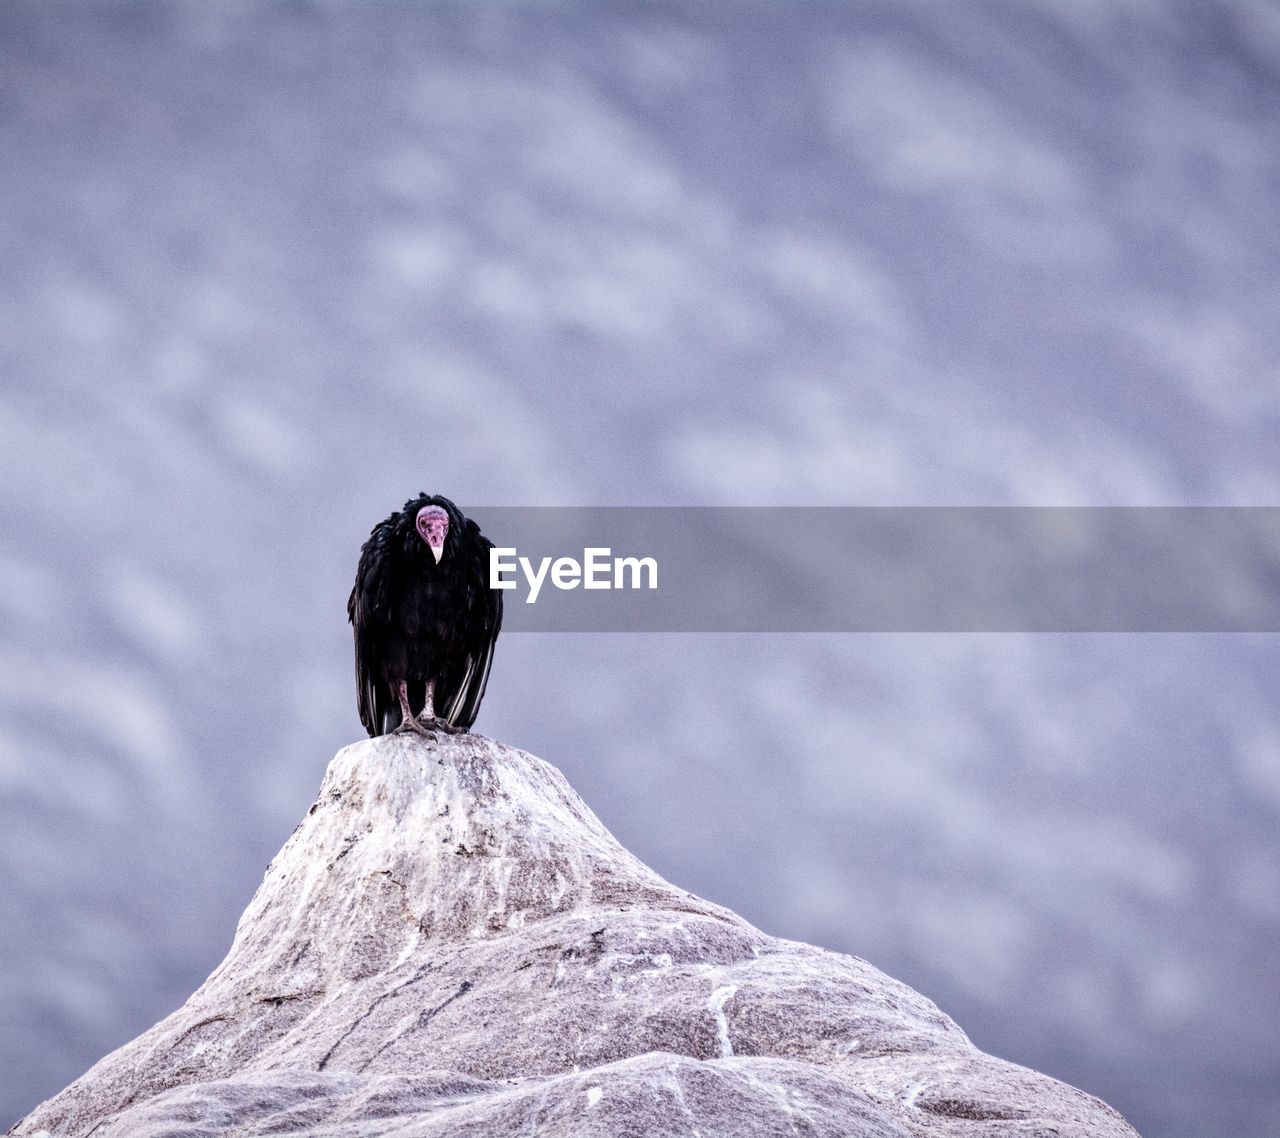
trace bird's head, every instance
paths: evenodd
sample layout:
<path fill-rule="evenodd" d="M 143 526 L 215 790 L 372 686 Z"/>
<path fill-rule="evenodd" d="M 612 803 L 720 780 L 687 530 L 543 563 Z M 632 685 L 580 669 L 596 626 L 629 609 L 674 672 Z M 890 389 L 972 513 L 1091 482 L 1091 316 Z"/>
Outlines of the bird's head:
<path fill-rule="evenodd" d="M 444 544 L 449 531 L 450 519 L 448 512 L 441 506 L 432 504 L 423 507 L 417 512 L 415 524 L 417 532 L 429 548 L 436 563 L 440 561 L 444 551 Z"/>

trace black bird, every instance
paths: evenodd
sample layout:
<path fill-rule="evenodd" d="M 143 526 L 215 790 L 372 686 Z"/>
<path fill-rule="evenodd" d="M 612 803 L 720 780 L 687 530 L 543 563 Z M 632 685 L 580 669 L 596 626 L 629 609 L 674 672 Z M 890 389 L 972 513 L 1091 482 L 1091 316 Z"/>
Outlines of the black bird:
<path fill-rule="evenodd" d="M 502 617 L 502 594 L 488 585 L 490 543 L 448 498 L 422 494 L 375 526 L 362 548 L 348 610 L 354 634 L 358 710 L 370 737 L 401 730 L 428 735 L 433 731 L 463 732 L 472 726 L 483 698 Z"/>

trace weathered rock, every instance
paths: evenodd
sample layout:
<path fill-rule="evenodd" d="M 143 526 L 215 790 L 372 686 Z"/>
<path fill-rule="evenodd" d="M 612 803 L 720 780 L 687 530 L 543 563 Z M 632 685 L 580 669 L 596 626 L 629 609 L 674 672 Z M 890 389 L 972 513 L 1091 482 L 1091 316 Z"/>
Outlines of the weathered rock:
<path fill-rule="evenodd" d="M 858 959 L 765 935 L 736 915 L 668 884 L 621 847 L 554 768 L 525 753 L 474 735 L 439 740 L 394 736 L 353 744 L 334 758 L 314 805 L 273 863 L 241 921 L 229 955 L 182 1008 L 96 1066 L 17 1125 L 10 1133 L 105 1138 L 287 1133 L 334 1136 L 673 1135 L 723 1136 L 800 1134 L 868 1138 L 993 1135 L 1082 1138 L 1135 1135 L 1117 1113 L 1085 1093 L 982 1053 L 930 1001 Z"/>

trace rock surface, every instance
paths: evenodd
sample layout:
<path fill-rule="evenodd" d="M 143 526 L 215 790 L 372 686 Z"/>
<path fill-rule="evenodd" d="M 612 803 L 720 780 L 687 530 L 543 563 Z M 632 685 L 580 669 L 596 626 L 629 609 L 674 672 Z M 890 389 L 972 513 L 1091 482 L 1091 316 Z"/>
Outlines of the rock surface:
<path fill-rule="evenodd" d="M 856 958 L 765 935 L 732 913 L 668 884 L 619 845 L 554 768 L 524 752 L 472 735 L 428 741 L 396 735 L 352 744 L 337 755 L 309 812 L 269 868 L 224 961 L 182 1008 L 98 1064 L 15 1126 L 11 1134 L 143 1138 L 165 1135 L 494 1136 L 828 1135 L 849 1138 L 1000 1135 L 1042 1138 L 1117 1138 L 1136 1134 L 1114 1110 L 1078 1090 L 982 1053 L 929 1000 Z"/>

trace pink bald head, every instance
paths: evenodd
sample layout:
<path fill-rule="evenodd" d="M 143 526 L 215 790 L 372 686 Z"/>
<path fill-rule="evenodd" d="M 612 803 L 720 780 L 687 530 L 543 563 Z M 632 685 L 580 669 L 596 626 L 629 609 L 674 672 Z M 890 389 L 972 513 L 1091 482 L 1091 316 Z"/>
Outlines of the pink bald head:
<path fill-rule="evenodd" d="M 431 550 L 437 564 L 443 555 L 443 546 L 449 530 L 449 516 L 446 510 L 436 505 L 429 505 L 422 508 L 416 516 L 416 530 Z"/>

